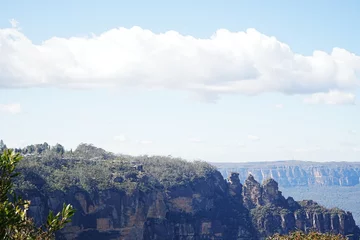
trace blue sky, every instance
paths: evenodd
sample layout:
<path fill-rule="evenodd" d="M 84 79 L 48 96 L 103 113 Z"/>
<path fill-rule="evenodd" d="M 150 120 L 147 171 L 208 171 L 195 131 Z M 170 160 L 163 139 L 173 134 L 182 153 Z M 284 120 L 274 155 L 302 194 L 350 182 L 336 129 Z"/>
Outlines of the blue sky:
<path fill-rule="evenodd" d="M 297 159 L 317 161 L 358 161 L 360 154 L 360 112 L 358 99 L 360 60 L 359 31 L 356 25 L 360 20 L 357 10 L 360 6 L 357 1 L 300 1 L 195 1 L 150 1 L 15 1 L 0 0 L 0 137 L 11 147 L 47 141 L 51 144 L 60 143 L 67 148 L 74 148 L 81 142 L 91 143 L 117 153 L 170 155 L 212 161 L 257 161 L 287 159 Z"/>

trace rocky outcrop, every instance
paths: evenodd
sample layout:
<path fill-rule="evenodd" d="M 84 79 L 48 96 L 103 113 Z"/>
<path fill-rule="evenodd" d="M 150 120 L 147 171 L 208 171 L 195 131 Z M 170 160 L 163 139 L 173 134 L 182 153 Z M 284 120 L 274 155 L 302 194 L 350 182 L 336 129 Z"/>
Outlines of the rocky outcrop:
<path fill-rule="evenodd" d="M 278 182 L 281 187 L 312 186 L 312 185 L 325 186 L 354 186 L 360 184 L 360 163 L 342 162 L 327 162 L 321 163 L 317 162 L 295 161 L 280 161 L 276 162 L 231 163 L 212 163 L 217 167 L 224 177 L 226 177 L 232 172 L 238 172 L 241 181 L 244 181 L 250 173 L 256 179 L 261 182 L 266 179 L 271 178 Z"/>
<path fill-rule="evenodd" d="M 229 193 L 232 198 L 234 198 L 234 200 L 240 203 L 243 203 L 243 195 L 242 197 L 243 185 L 240 183 L 239 174 L 234 172 L 232 173 L 231 173 L 228 179 L 229 185 Z"/>
<path fill-rule="evenodd" d="M 262 239 L 277 232 L 284 233 L 298 229 L 305 231 L 312 229 L 322 232 L 333 232 L 345 235 L 352 234 L 357 238 L 360 232 L 350 213 L 336 209 L 331 210 L 323 208 L 313 201 L 305 201 L 297 202 L 291 198 L 285 199 L 278 187 L 278 183 L 272 179 L 268 179 L 261 184 L 250 174 L 242 186 L 238 173 L 231 173 L 228 179 L 224 180 L 220 173 L 216 171 L 214 173 L 194 179 L 188 184 L 165 187 L 159 184 L 151 190 L 143 190 L 137 187 L 130 192 L 114 189 L 91 192 L 87 192 L 77 186 L 70 187 L 66 192 L 59 191 L 51 192 L 40 190 L 24 191 L 23 195 L 32 202 L 29 213 L 33 216 L 38 224 L 44 221 L 49 209 L 58 212 L 64 202 L 72 204 L 77 210 L 70 224 L 56 238 L 61 239 L 144 239 L 148 240 L 161 239 L 182 239 L 187 240 L 210 239 L 222 239 L 226 240 L 239 239 Z"/>
<path fill-rule="evenodd" d="M 285 199 L 282 195 L 281 191 L 279 191 L 277 182 L 272 179 L 267 179 L 261 184 L 256 181 L 252 175 L 249 175 L 244 184 L 244 203 L 251 213 L 253 223 L 257 231 L 258 238 L 264 238 L 275 233 L 285 234 L 295 230 L 299 230 L 307 232 L 313 230 L 324 233 L 327 232 L 345 235 L 352 239 L 358 239 L 360 233 L 359 229 L 356 225 L 351 213 L 343 211 L 339 209 L 326 209 L 315 202 L 310 200 L 297 202 L 291 197 Z"/>
<path fill-rule="evenodd" d="M 286 206 L 286 200 L 278 189 L 278 183 L 272 179 L 267 179 L 269 180 L 264 181 L 263 185 L 256 181 L 254 177 L 250 174 L 245 181 L 243 188 L 243 193 L 244 205 L 249 209 L 259 206 L 265 206 L 263 205 L 273 204 L 279 206 Z"/>

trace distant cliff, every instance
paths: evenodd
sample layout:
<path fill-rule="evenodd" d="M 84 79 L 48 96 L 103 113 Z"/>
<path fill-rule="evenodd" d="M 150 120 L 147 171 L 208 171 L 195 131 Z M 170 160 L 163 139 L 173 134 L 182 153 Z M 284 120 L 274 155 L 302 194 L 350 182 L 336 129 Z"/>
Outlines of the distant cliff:
<path fill-rule="evenodd" d="M 286 233 L 295 230 L 327 232 L 338 233 L 348 236 L 352 239 L 359 239 L 360 231 L 356 225 L 351 213 L 336 208 L 327 209 L 310 200 L 297 202 L 291 197 L 285 198 L 279 190 L 278 184 L 274 179 L 268 178 L 261 183 L 255 180 L 256 176 L 250 174 L 240 180 L 239 173 L 233 172 L 225 179 L 215 167 L 205 162 L 198 161 L 190 162 L 176 158 L 156 156 L 151 157 L 145 156 L 134 157 L 114 155 L 91 145 L 82 144 L 74 151 L 66 151 L 59 145 L 51 148 L 44 144 L 38 146 L 39 151 L 27 151 L 24 159 L 19 165 L 18 170 L 22 173 L 16 181 L 17 192 L 31 201 L 29 212 L 37 224 L 43 223 L 50 210 L 58 212 L 64 202 L 72 204 L 77 210 L 70 224 L 58 234 L 57 239 L 100 240 L 120 239 L 125 240 L 213 240 L 252 240 L 263 239 L 275 233 Z"/>
<path fill-rule="evenodd" d="M 241 163 L 211 163 L 216 166 L 225 178 L 227 177 L 230 172 L 238 172 L 240 180 L 244 181 L 250 173 L 261 182 L 268 178 L 272 178 L 278 182 L 280 187 L 312 186 L 314 185 L 325 186 L 354 186 L 359 184 L 360 180 L 360 163 L 342 162 L 326 162 L 322 163 L 318 162 L 292 161 L 280 161 L 276 162 L 263 162 Z"/>

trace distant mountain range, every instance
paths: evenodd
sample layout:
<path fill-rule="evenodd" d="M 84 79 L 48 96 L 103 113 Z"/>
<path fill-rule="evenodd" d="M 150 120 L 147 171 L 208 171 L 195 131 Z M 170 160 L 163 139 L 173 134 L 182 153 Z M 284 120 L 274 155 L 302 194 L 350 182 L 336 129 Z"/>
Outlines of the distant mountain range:
<path fill-rule="evenodd" d="M 225 178 L 232 172 L 237 172 L 241 181 L 245 180 L 250 173 L 261 182 L 269 178 L 272 178 L 278 182 L 280 187 L 314 186 L 354 186 L 359 184 L 360 174 L 360 162 L 313 162 L 292 160 L 294 161 L 255 162 L 231 163 L 212 163 L 222 174 Z"/>

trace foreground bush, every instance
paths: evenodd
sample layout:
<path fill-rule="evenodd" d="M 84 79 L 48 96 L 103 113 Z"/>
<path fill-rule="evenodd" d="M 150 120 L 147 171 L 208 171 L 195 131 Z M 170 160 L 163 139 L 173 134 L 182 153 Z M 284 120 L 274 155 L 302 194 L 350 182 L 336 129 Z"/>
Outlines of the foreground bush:
<path fill-rule="evenodd" d="M 295 231 L 297 232 L 293 232 L 288 235 L 281 235 L 277 234 L 271 237 L 267 238 L 267 240 L 347 240 L 347 238 L 341 235 L 337 235 L 333 234 L 325 233 L 312 232 L 308 233 L 307 234 L 300 231 Z"/>
<path fill-rule="evenodd" d="M 23 200 L 16 195 L 13 190 L 13 179 L 19 175 L 15 171 L 16 166 L 21 159 L 22 158 L 19 153 L 15 154 L 12 150 L 4 149 L 0 157 L 0 239 L 5 239 L 7 240 L 14 239 L 45 240 L 55 239 L 55 232 L 63 228 L 70 220 L 74 213 L 74 210 L 71 205 L 64 205 L 62 211 L 55 215 L 51 212 L 48 216 L 47 221 L 42 227 L 36 227 L 32 219 L 28 218 L 27 213 L 30 203 L 30 201 Z"/>

